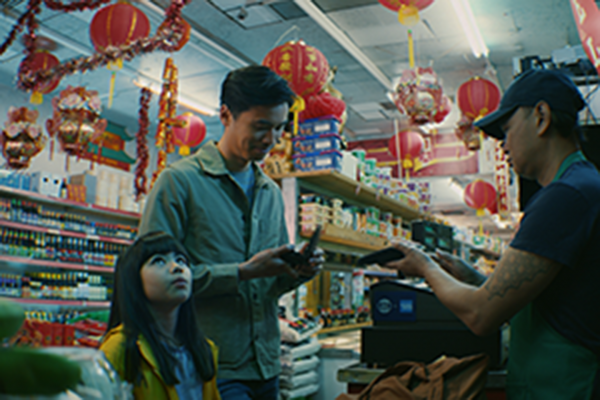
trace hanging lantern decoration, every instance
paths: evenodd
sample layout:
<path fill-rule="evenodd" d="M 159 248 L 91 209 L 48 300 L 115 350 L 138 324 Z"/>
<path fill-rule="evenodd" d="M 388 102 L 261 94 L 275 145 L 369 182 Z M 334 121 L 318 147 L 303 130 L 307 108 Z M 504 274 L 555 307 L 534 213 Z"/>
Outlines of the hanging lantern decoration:
<path fill-rule="evenodd" d="M 186 45 L 190 38 L 191 31 L 191 27 L 189 23 L 182 18 L 180 19 L 181 29 L 181 36 L 176 40 L 167 44 L 172 45 L 172 51 L 178 51 L 182 49 Z M 171 29 L 169 25 L 169 21 L 165 21 L 158 27 L 157 31 L 167 31 Z"/>
<path fill-rule="evenodd" d="M 291 89 L 296 93 L 297 97 L 290 110 L 294 115 L 294 135 L 297 134 L 299 114 L 306 108 L 305 99 L 306 97 L 320 92 L 328 80 L 330 69 L 326 58 L 319 50 L 300 41 L 290 41 L 269 51 L 263 60 L 262 65 L 267 66 L 287 81 Z"/>
<path fill-rule="evenodd" d="M 148 18 L 142 11 L 130 4 L 124 2 L 120 2 L 102 8 L 96 12 L 90 24 L 90 38 L 97 52 L 104 52 L 117 54 L 120 48 L 126 46 L 139 39 L 148 37 L 150 30 L 150 23 Z M 123 58 L 116 58 L 107 65 L 108 69 L 113 71 L 111 77 L 108 104 L 109 109 L 112 105 L 112 101 L 114 94 L 116 71 L 122 69 Z"/>
<path fill-rule="evenodd" d="M 392 94 L 395 104 L 401 113 L 407 115 L 410 119 L 411 124 L 420 125 L 436 121 L 437 113 L 443 113 L 446 106 L 444 98 L 442 88 L 437 76 L 431 67 L 426 68 L 416 67 L 418 68 L 404 70 L 401 77 Z"/>
<path fill-rule="evenodd" d="M 458 106 L 462 113 L 467 117 L 475 121 L 496 110 L 499 105 L 501 96 L 498 87 L 492 82 L 486 79 L 479 77 L 474 77 L 461 85 L 458 90 L 457 94 Z"/>
<path fill-rule="evenodd" d="M 496 190 L 493 185 L 481 179 L 477 179 L 466 186 L 464 193 L 464 200 L 467 206 L 476 210 L 478 216 L 483 216 L 486 208 L 494 208 L 496 203 Z"/>
<path fill-rule="evenodd" d="M 400 23 L 406 26 L 414 26 L 420 21 L 419 12 L 432 4 L 434 0 L 379 0 L 379 3 L 385 7 L 393 11 L 398 12 L 398 19 Z"/>
<path fill-rule="evenodd" d="M 190 112 L 187 112 L 175 118 L 182 122 L 184 126 L 178 127 L 179 126 L 173 128 L 173 140 L 175 145 L 180 147 L 179 154 L 183 156 L 186 156 L 190 154 L 190 148 L 200 145 L 206 136 L 206 126 L 204 122 L 201 118 Z"/>
<path fill-rule="evenodd" d="M 409 179 L 409 173 L 415 166 L 415 161 L 423 150 L 424 142 L 422 135 L 415 130 L 404 130 L 391 137 L 388 143 L 388 149 L 393 156 L 398 159 L 398 161 L 405 173 L 406 179 Z M 400 172 L 398 176 L 401 176 Z"/>
<path fill-rule="evenodd" d="M 0 145 L 2 149 L 2 154 L 6 160 L 8 168 L 21 169 L 29 167 L 31 158 L 37 155 L 43 148 L 46 140 L 42 133 L 42 129 L 37 123 L 37 119 L 39 115 L 38 110 L 30 110 L 25 107 L 10 107 L 7 115 L 8 119 L 5 123 L 5 127 L 0 136 Z"/>
<path fill-rule="evenodd" d="M 54 67 L 60 64 L 59 59 L 49 52 L 39 50 L 34 52 L 30 58 L 25 58 L 22 63 L 28 63 L 28 69 L 33 73 L 49 69 Z M 31 93 L 30 103 L 38 105 L 43 103 L 43 95 L 50 93 L 57 87 L 60 81 L 60 77 L 54 76 L 49 82 L 41 82 L 35 85 Z M 19 68 L 20 69 L 24 68 L 22 64 Z"/>
<path fill-rule="evenodd" d="M 62 151 L 67 153 L 66 161 L 68 171 L 68 156 L 79 156 L 88 149 L 89 142 L 99 140 L 107 125 L 107 121 L 100 118 L 101 104 L 97 91 L 89 91 L 82 87 L 74 87 L 68 86 L 65 90 L 61 91 L 59 95 L 52 100 L 53 108 L 52 118 L 46 121 L 46 128 L 52 140 L 56 135 Z M 53 150 L 53 139 L 51 145 L 51 153 Z"/>
<path fill-rule="evenodd" d="M 464 193 L 464 200 L 468 207 L 475 209 L 480 221 L 479 226 L 479 234 L 483 236 L 483 225 L 482 218 L 485 214 L 485 210 L 486 208 L 493 211 L 495 208 L 497 211 L 497 198 L 496 190 L 493 185 L 480 179 L 477 179 L 466 186 Z"/>
<path fill-rule="evenodd" d="M 346 109 L 346 105 L 344 101 L 335 97 L 327 92 L 322 92 L 322 93 L 308 97 L 306 101 L 306 109 L 299 114 L 300 120 L 305 120 L 327 116 L 335 117 L 338 121 L 342 121 Z"/>

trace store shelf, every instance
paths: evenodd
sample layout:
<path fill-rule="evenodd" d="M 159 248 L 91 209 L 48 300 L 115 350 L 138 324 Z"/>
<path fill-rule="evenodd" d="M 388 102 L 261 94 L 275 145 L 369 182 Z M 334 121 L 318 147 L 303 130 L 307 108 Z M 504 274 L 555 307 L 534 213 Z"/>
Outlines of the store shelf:
<path fill-rule="evenodd" d="M 44 195 L 34 192 L 16 189 L 0 185 L 0 194 L 6 194 L 19 197 L 25 199 L 42 203 L 65 207 L 65 208 L 87 212 L 112 218 L 132 221 L 136 221 L 140 219 L 140 214 L 91 204 L 78 202 Z"/>
<path fill-rule="evenodd" d="M 391 212 L 407 221 L 424 218 L 424 215 L 415 209 L 386 195 L 380 193 L 375 189 L 342 174 L 335 170 L 319 170 L 321 171 L 299 172 L 295 172 L 283 175 L 270 175 L 273 180 L 280 180 L 284 178 L 298 178 L 303 186 L 318 193 L 332 197 L 342 198 L 350 202 L 364 207 L 373 206 L 377 207 L 384 212 Z"/>
<path fill-rule="evenodd" d="M 0 219 L 0 226 L 16 229 L 29 231 L 46 233 L 63 236 L 94 240 L 117 244 L 130 245 L 134 241 L 125 239 L 111 237 L 98 235 L 92 235 L 84 233 L 72 231 L 44 227 L 35 225 L 25 224 Z"/>
<path fill-rule="evenodd" d="M 0 255 L 0 263 L 18 264 L 51 268 L 71 270 L 87 271 L 92 272 L 114 273 L 115 269 L 111 267 L 94 266 L 82 264 L 68 263 L 59 262 L 48 260 L 42 260 L 16 256 Z"/>
<path fill-rule="evenodd" d="M 334 225 L 326 225 L 323 229 L 320 239 L 320 242 L 327 242 L 347 246 L 349 251 L 356 249 L 360 249 L 372 251 L 379 250 L 387 246 L 388 241 L 384 239 L 360 233 L 352 230 L 339 228 Z M 301 231 L 300 236 L 304 238 L 309 238 L 312 236 L 312 232 L 308 231 Z"/>
<path fill-rule="evenodd" d="M 18 303 L 26 305 L 54 306 L 72 307 L 93 308 L 110 308 L 111 302 L 107 301 L 82 301 L 60 300 L 32 299 L 26 298 L 2 297 L 8 299 L 9 299 Z"/>
<path fill-rule="evenodd" d="M 319 330 L 318 335 L 323 335 L 327 334 L 338 333 L 356 330 L 360 329 L 364 327 L 368 327 L 372 325 L 372 321 L 368 321 L 370 322 L 366 322 L 357 324 L 346 325 L 326 328 Z"/>

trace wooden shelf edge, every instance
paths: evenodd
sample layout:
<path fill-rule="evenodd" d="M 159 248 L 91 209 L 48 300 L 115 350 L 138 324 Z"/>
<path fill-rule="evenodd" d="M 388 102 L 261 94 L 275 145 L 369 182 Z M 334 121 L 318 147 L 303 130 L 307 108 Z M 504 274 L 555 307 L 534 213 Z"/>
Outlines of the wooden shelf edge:
<path fill-rule="evenodd" d="M 318 335 L 321 335 L 333 333 L 337 333 L 356 330 L 361 328 L 366 327 L 372 326 L 372 322 L 370 321 L 368 322 L 367 322 L 356 324 L 339 326 L 327 328 L 322 328 L 322 329 L 318 331 Z"/>
<path fill-rule="evenodd" d="M 78 202 L 66 199 L 58 198 L 40 194 L 36 192 L 23 190 L 0 185 L 0 193 L 5 193 L 25 198 L 59 206 L 69 207 L 80 210 L 108 215 L 115 218 L 139 220 L 142 216 L 138 213 L 105 207 L 92 204 Z"/>
<path fill-rule="evenodd" d="M 132 240 L 107 236 L 87 234 L 82 232 L 73 231 L 54 228 L 49 228 L 44 226 L 25 224 L 8 220 L 0 219 L 0 226 L 16 229 L 38 232 L 55 234 L 59 235 L 93 240 L 97 240 L 109 243 L 128 245 L 133 244 Z"/>
<path fill-rule="evenodd" d="M 111 267 L 94 266 L 92 265 L 64 263 L 50 260 L 45 260 L 33 259 L 25 257 L 16 256 L 0 255 L 0 262 L 14 263 L 21 264 L 44 267 L 51 268 L 74 270 L 109 273 L 114 273 L 115 268 Z"/>
<path fill-rule="evenodd" d="M 384 194 L 380 194 L 377 190 L 340 173 L 338 170 L 319 170 L 317 171 L 298 171 L 287 174 L 269 175 L 274 180 L 280 180 L 286 178 L 296 178 L 301 179 L 316 186 L 321 186 L 325 187 L 329 185 L 319 185 L 319 180 L 328 179 L 333 179 L 343 185 L 347 186 L 347 195 L 339 194 L 345 197 L 363 203 L 368 203 L 374 206 L 378 206 L 401 216 L 405 219 L 410 221 L 426 217 L 421 212 L 395 199 Z"/>
<path fill-rule="evenodd" d="M 328 242 L 342 245 L 346 246 L 351 247 L 374 251 L 382 249 L 384 246 L 373 245 L 368 243 L 360 242 L 346 239 L 335 236 L 328 235 L 326 232 L 321 235 L 320 241 Z M 300 236 L 304 238 L 310 238 L 313 232 L 300 231 Z"/>
<path fill-rule="evenodd" d="M 21 304 L 36 305 L 50 305 L 72 307 L 78 307 L 101 308 L 110 308 L 111 302 L 109 301 L 88 301 L 66 300 L 57 300 L 37 299 L 21 298 L 0 296 L 1 297 L 10 300 L 14 301 Z"/>

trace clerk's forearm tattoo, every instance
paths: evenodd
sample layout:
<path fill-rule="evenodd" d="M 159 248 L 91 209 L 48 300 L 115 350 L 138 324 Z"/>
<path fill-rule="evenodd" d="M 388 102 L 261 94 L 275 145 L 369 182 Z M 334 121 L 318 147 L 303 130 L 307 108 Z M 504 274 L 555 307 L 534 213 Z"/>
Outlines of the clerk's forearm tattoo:
<path fill-rule="evenodd" d="M 527 257 L 523 257 L 517 254 L 509 254 L 502 268 L 495 271 L 493 276 L 488 279 L 485 287 L 489 294 L 488 300 L 492 300 L 496 296 L 502 298 L 511 289 L 517 289 L 522 286 L 525 282 L 531 282 L 540 275 L 550 272 L 552 265 L 542 259 Z"/>

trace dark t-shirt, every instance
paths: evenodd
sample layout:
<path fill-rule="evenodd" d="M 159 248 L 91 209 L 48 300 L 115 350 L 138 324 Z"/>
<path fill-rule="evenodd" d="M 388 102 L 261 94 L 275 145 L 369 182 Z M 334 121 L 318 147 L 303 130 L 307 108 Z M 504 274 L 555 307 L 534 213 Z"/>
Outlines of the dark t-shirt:
<path fill-rule="evenodd" d="M 567 169 L 560 179 L 541 189 L 528 203 L 518 231 L 510 246 L 516 249 L 523 250 L 555 261 L 563 265 L 557 276 L 534 302 L 536 306 L 549 324 L 558 332 L 568 339 L 586 347 L 600 357 L 600 175 L 592 163 L 586 162 L 576 162 Z"/>

